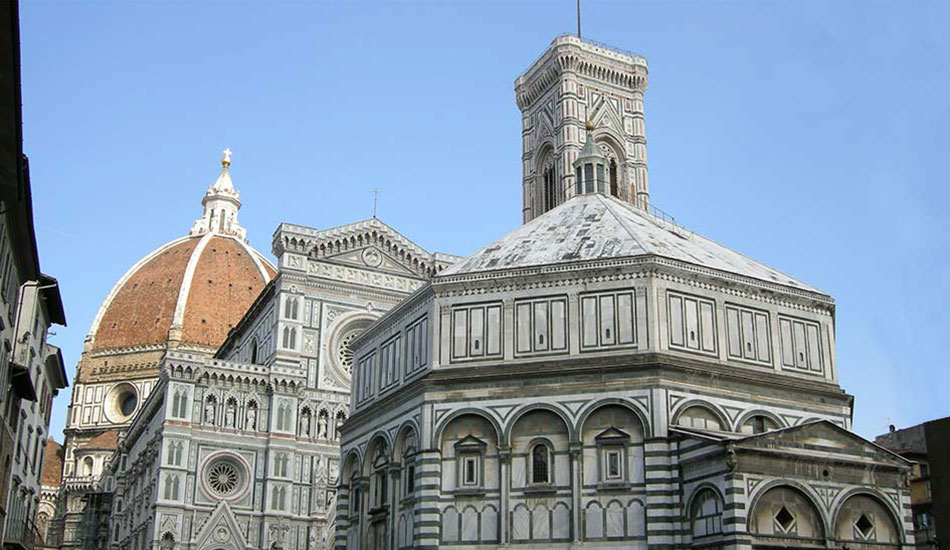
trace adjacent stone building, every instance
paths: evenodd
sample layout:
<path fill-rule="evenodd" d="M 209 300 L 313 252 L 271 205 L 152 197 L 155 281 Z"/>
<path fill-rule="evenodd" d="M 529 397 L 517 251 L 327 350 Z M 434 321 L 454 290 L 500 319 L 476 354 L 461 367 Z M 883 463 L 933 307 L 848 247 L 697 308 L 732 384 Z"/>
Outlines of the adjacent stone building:
<path fill-rule="evenodd" d="M 642 95 L 647 83 L 645 60 L 571 37 L 559 37 L 515 84 L 525 130 L 525 225 L 441 272 L 356 338 L 351 416 L 343 428 L 342 465 L 337 501 L 335 547 L 340 550 L 530 548 L 911 548 L 913 537 L 907 486 L 909 461 L 850 432 L 853 399 L 839 387 L 835 350 L 835 303 L 827 293 L 738 253 L 653 213 L 647 204 Z M 556 172 L 556 199 L 538 202 L 538 188 L 549 189 L 535 162 L 549 140 Z"/>
<path fill-rule="evenodd" d="M 29 163 L 23 149 L 23 140 L 18 2 L 13 1 L 0 4 L 0 541 L 4 548 L 32 548 L 38 531 L 34 522 L 40 500 L 40 486 L 53 397 L 67 385 L 60 349 L 48 343 L 51 325 L 66 323 L 58 282 L 41 271 L 34 225 Z"/>
<path fill-rule="evenodd" d="M 914 462 L 909 487 L 917 548 L 921 550 L 937 550 L 950 548 L 950 446 L 950 416 L 901 429 L 891 426 L 890 432 L 874 438 L 876 443 Z"/>

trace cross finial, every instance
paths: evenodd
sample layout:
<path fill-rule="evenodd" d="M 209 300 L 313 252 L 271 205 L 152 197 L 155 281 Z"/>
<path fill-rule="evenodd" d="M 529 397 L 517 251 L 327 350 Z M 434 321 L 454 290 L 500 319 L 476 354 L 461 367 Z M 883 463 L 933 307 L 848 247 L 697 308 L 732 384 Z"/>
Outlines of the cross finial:
<path fill-rule="evenodd" d="M 226 168 L 230 166 L 231 162 L 231 156 L 232 152 L 228 147 L 223 152 L 223 156 L 221 162 L 222 166 Z"/>
<path fill-rule="evenodd" d="M 374 197 L 373 204 L 373 218 L 376 218 L 377 214 L 377 208 L 378 192 L 378 188 L 373 188 L 372 192 L 373 192 Z"/>

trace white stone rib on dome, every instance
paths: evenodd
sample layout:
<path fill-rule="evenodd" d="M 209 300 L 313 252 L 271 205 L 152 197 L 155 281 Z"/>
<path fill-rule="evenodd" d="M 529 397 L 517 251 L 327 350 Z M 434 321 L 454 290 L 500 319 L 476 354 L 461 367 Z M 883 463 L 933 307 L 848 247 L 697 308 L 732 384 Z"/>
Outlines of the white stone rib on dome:
<path fill-rule="evenodd" d="M 90 328 L 87 338 L 89 339 L 94 338 L 98 330 L 101 319 L 119 291 L 123 288 L 125 284 L 138 270 L 164 251 L 192 238 L 191 236 L 185 236 L 166 243 L 157 248 L 142 258 L 124 273 L 122 277 L 117 281 L 99 307 Z"/>
<path fill-rule="evenodd" d="M 826 294 L 820 290 L 700 235 L 688 232 L 615 198 L 602 194 L 581 194 L 516 229 L 504 237 L 442 271 L 437 278 L 477 273 L 586 261 L 615 259 L 648 255 L 662 257 L 810 292 Z"/>
<path fill-rule="evenodd" d="M 131 278 L 142 268 L 162 253 L 184 242 L 194 239 L 201 239 L 191 252 L 179 290 L 171 325 L 181 327 L 195 271 L 207 244 L 214 238 L 224 238 L 232 240 L 244 249 L 255 265 L 263 281 L 269 281 L 271 277 L 266 268 L 270 268 L 276 274 L 276 269 L 272 263 L 242 239 L 232 235 L 213 233 L 207 233 L 200 237 L 186 236 L 170 241 L 152 251 L 137 262 L 117 281 L 99 307 L 87 335 L 87 340 L 92 341 L 98 332 L 99 326 L 104 315 L 119 292 Z"/>

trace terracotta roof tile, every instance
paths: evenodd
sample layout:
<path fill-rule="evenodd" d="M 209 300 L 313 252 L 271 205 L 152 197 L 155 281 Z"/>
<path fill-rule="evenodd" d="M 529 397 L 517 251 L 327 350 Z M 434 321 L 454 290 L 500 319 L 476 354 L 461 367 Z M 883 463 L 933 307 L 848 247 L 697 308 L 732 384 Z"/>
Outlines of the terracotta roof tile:
<path fill-rule="evenodd" d="M 202 237 L 196 236 L 167 248 L 140 266 L 122 285 L 104 311 L 95 333 L 92 351 L 161 344 L 167 341 L 188 266 Z M 263 262 L 266 280 L 248 249 L 232 237 L 212 236 L 206 243 L 195 266 L 182 317 L 181 342 L 216 347 L 223 342 L 230 328 L 238 322 L 264 286 L 275 274 L 271 266 Z"/>
<path fill-rule="evenodd" d="M 101 318 L 93 343 L 93 350 L 164 343 L 167 339 L 187 264 L 201 237 L 195 237 L 180 243 L 160 253 L 139 268 L 118 291 Z"/>
<path fill-rule="evenodd" d="M 94 437 L 89 441 L 79 445 L 83 449 L 89 450 L 98 449 L 114 449 L 117 447 L 118 437 L 121 430 L 108 430 Z"/>
<path fill-rule="evenodd" d="M 183 322 L 182 341 L 218 347 L 225 339 L 229 331 L 242 317 L 266 284 L 253 258 L 249 255 L 248 250 L 233 239 L 224 237 L 214 237 L 206 245 L 198 262 L 187 299 Z"/>
<path fill-rule="evenodd" d="M 43 470 L 41 480 L 41 484 L 47 486 L 59 486 L 62 480 L 63 458 L 63 449 L 61 445 L 50 438 L 47 442 L 43 464 Z"/>

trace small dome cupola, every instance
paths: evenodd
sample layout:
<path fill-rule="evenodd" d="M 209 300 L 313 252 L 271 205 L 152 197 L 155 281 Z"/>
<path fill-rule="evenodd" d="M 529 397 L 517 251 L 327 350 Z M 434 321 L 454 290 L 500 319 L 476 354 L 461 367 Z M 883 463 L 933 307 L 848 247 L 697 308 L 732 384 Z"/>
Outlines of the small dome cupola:
<path fill-rule="evenodd" d="M 241 204 L 238 191 L 234 187 L 229 172 L 229 168 L 231 164 L 231 149 L 224 149 L 221 163 L 222 169 L 214 183 L 208 188 L 201 202 L 204 209 L 202 218 L 196 221 L 189 233 L 193 236 L 198 236 L 208 233 L 214 233 L 234 236 L 246 241 L 246 230 L 239 225 L 237 217 Z"/>
<path fill-rule="evenodd" d="M 573 164 L 576 178 L 575 194 L 598 193 L 608 193 L 609 183 L 607 178 L 608 170 L 608 161 L 599 150 L 594 141 L 593 136 L 594 124 L 588 120 L 586 126 L 587 136 L 585 144 Z"/>

